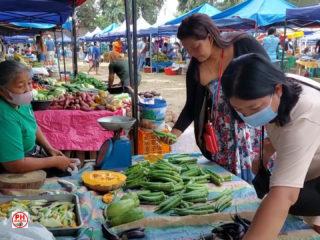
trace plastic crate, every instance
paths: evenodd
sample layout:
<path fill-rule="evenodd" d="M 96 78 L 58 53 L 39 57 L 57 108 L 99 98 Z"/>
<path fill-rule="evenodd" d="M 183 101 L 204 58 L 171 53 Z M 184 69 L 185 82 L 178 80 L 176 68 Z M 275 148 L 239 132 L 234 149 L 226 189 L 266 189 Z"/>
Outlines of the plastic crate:
<path fill-rule="evenodd" d="M 152 131 L 144 130 L 139 128 L 138 133 L 138 154 L 142 155 L 145 154 L 163 154 L 171 152 L 171 148 L 170 145 L 165 144 L 160 141 L 159 140 L 154 134 Z"/>
<path fill-rule="evenodd" d="M 152 73 L 153 72 L 152 69 L 153 71 L 152 67 L 149 66 L 145 66 L 144 69 L 144 73 Z"/>
<path fill-rule="evenodd" d="M 166 75 L 177 75 L 177 71 L 172 70 L 172 68 L 170 67 L 166 67 L 168 68 L 164 68 L 164 71 Z"/>

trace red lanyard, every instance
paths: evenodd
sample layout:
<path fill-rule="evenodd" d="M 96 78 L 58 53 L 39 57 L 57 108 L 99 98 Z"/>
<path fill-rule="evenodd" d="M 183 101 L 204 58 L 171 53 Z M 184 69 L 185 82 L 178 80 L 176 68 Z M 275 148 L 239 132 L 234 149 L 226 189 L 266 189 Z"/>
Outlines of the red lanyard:
<path fill-rule="evenodd" d="M 220 97 L 221 83 L 222 74 L 223 69 L 221 68 L 223 68 L 222 63 L 223 65 L 224 49 L 222 49 L 218 72 L 218 86 L 215 102 L 215 112 L 214 123 L 213 125 L 215 126 L 217 119 L 218 106 Z"/>

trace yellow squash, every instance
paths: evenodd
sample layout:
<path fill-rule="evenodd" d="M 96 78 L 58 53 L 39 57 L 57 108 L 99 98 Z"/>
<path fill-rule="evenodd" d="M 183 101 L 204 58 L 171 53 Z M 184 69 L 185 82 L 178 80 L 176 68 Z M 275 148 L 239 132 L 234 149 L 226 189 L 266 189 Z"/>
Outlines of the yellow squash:
<path fill-rule="evenodd" d="M 113 193 L 111 192 L 104 194 L 102 198 L 103 202 L 107 204 L 110 204 L 112 202 L 113 198 Z"/>
<path fill-rule="evenodd" d="M 104 170 L 98 170 L 96 171 L 88 171 L 83 173 L 82 178 L 83 181 L 86 186 L 91 189 L 96 191 L 105 192 L 120 188 L 122 186 L 123 186 L 126 180 L 126 176 L 123 174 L 116 172 Z"/>

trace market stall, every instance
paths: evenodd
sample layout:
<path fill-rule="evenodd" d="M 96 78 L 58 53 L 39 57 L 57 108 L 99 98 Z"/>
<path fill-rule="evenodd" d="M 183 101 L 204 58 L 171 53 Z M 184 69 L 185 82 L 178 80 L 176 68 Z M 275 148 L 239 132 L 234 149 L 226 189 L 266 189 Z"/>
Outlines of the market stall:
<path fill-rule="evenodd" d="M 301 27 L 299 28 L 306 27 L 319 27 L 320 23 L 320 18 L 319 13 L 320 7 L 319 5 L 312 6 L 299 8 L 289 9 L 286 10 L 285 26 L 284 33 L 286 38 L 287 34 L 287 30 L 288 26 L 293 27 L 291 26 Z M 306 69 L 306 73 L 313 77 L 318 70 L 319 66 L 319 62 L 316 58 L 319 56 L 303 56 L 296 62 L 299 66 L 299 75 L 303 67 Z M 282 61 L 284 60 L 284 54 L 283 52 Z"/>
<path fill-rule="evenodd" d="M 80 159 L 84 159 L 84 153 L 88 151 L 93 152 L 97 152 L 104 141 L 112 137 L 112 132 L 106 131 L 99 127 L 97 120 L 102 117 L 110 116 L 123 115 L 131 111 L 131 97 L 127 94 L 118 94 L 112 95 L 107 92 L 105 84 L 94 78 L 80 72 L 76 77 L 67 83 L 58 81 L 53 78 L 49 78 L 38 76 L 33 77 L 34 81 L 33 85 L 34 99 L 32 103 L 38 125 L 49 141 L 55 148 L 66 151 L 73 151 L 82 152 Z"/>
<path fill-rule="evenodd" d="M 224 169 L 215 164 L 210 163 L 198 154 L 192 154 L 189 156 L 198 160 L 198 166 L 204 169 L 208 169 L 227 181 L 218 186 L 213 183 L 206 183 L 202 184 L 208 191 L 207 197 L 213 206 L 217 203 L 214 199 L 224 194 L 232 196 L 232 203 L 226 207 L 222 211 L 216 210 L 212 213 L 208 214 L 198 211 L 199 215 L 173 216 L 176 210 L 166 211 L 162 213 L 158 212 L 154 212 L 157 208 L 157 204 L 153 205 L 143 203 L 145 198 L 141 192 L 146 190 L 132 190 L 139 192 L 140 204 L 144 218 L 134 222 L 130 221 L 126 224 L 114 227 L 109 231 L 116 233 L 134 227 L 144 227 L 145 239 L 200 239 L 211 232 L 215 225 L 231 221 L 230 216 L 237 213 L 244 218 L 251 219 L 255 211 L 259 205 L 259 201 L 252 186 L 237 177 L 232 175 Z M 22 190 L 18 191 L 14 190 L 4 191 L 8 194 L 16 194 L 20 195 L 28 192 L 35 194 L 44 193 L 63 194 L 68 193 L 68 189 L 79 198 L 79 206 L 83 225 L 71 227 L 74 229 L 80 229 L 77 236 L 58 236 L 57 239 L 103 239 L 102 225 L 106 222 L 105 217 L 107 213 L 108 205 L 103 202 L 102 197 L 104 193 L 92 191 L 83 185 L 81 178 L 85 172 L 92 171 L 93 167 L 92 163 L 88 163 L 78 172 L 69 177 L 47 179 L 41 189 L 32 191 Z M 304 224 L 302 220 L 289 215 L 278 239 L 288 239 L 292 240 L 299 239 L 315 240 L 318 236 L 308 225 Z M 121 188 L 114 197 L 116 203 L 124 195 L 129 196 L 128 191 L 124 192 Z M 72 188 L 60 185 L 61 179 L 75 185 Z M 143 156 L 135 156 L 133 161 L 139 161 L 143 159 Z M 4 214 L 5 211 L 0 202 L 0 214 Z M 195 203 L 196 206 L 203 203 Z M 108 200 L 105 196 L 104 201 Z M 117 223 L 114 219 L 113 224 Z M 125 202 L 130 202 L 130 199 Z"/>

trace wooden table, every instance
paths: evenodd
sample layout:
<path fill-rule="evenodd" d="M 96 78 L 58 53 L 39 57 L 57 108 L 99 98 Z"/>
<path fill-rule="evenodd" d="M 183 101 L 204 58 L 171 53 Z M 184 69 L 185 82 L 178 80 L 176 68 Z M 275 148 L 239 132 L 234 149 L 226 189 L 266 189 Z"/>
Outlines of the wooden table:
<path fill-rule="evenodd" d="M 299 75 L 301 75 L 301 71 L 303 67 L 306 69 L 315 69 L 320 67 L 320 62 L 316 60 L 305 61 L 303 60 L 297 60 L 296 62 L 299 66 Z"/>

